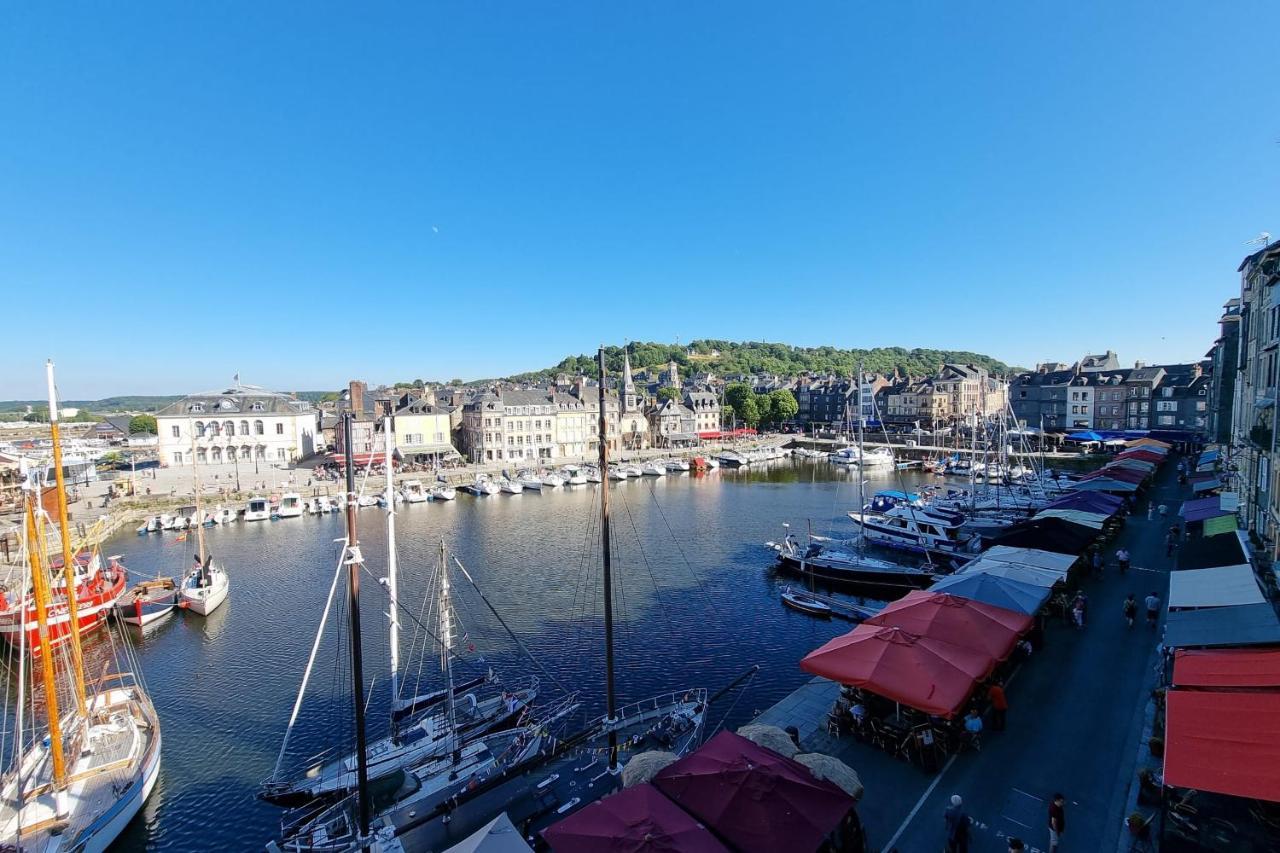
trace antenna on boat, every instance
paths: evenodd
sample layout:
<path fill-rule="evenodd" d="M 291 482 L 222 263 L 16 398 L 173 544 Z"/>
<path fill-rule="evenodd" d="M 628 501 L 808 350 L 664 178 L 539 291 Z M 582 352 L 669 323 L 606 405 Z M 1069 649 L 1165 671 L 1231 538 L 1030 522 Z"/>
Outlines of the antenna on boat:
<path fill-rule="evenodd" d="M 343 414 L 344 459 L 347 496 L 345 510 L 346 514 L 347 540 L 345 560 L 348 570 L 349 619 L 351 668 L 357 749 L 357 764 L 359 836 L 362 848 L 369 832 L 371 808 L 368 784 L 368 773 L 366 749 L 365 710 L 359 601 L 359 573 L 363 563 L 356 531 L 356 512 L 358 501 L 355 485 L 354 463 L 352 449 L 352 431 L 353 413 L 349 411 Z"/>
<path fill-rule="evenodd" d="M 599 405 L 598 428 L 599 462 L 601 474 L 601 533 L 603 549 L 603 569 L 606 677 L 606 724 L 609 728 L 609 771 L 615 774 L 618 770 L 618 763 L 615 698 L 611 564 L 607 428 L 606 364 L 604 347 L 600 346 L 598 353 L 599 379 Z"/>

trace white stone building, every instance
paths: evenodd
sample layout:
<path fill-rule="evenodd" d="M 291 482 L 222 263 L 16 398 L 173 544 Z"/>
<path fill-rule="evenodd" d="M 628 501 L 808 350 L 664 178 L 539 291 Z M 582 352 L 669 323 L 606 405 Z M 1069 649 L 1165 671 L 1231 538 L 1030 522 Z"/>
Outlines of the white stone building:
<path fill-rule="evenodd" d="M 288 464 L 307 457 L 324 449 L 316 410 L 309 402 L 298 400 L 288 395 L 238 383 L 230 388 L 191 395 L 164 408 L 156 414 L 159 458 L 162 466 L 190 465 L 193 461 L 212 466 L 228 466 L 243 463 Z"/>

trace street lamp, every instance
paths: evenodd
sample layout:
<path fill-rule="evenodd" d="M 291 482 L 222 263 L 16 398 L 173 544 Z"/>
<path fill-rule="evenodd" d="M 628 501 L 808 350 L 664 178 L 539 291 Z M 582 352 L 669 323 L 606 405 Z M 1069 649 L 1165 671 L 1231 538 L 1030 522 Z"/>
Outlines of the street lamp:
<path fill-rule="evenodd" d="M 230 451 L 235 471 L 236 483 L 236 490 L 238 494 L 241 490 L 240 479 L 238 468 L 238 455 L 233 447 Z"/>

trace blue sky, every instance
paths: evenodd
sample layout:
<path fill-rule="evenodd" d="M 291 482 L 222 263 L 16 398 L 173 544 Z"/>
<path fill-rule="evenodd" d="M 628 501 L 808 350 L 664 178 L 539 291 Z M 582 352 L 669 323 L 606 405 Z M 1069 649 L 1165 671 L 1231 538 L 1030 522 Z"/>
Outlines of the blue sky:
<path fill-rule="evenodd" d="M 1239 288 L 1234 269 L 1259 230 L 1280 231 L 1275 192 L 1280 164 L 1277 56 L 1261 34 L 1275 13 L 1266 3 L 609 3 L 231 4 L 7 4 L 0 13 L 0 298 L 8 318 L 0 349 L 0 398 L 39 396 L 44 357 L 56 358 L 64 397 L 183 392 L 241 378 L 282 389 L 335 388 L 350 379 L 474 378 L 542 367 L 606 341 L 722 338 L 849 346 L 898 345 L 975 349 L 1021 365 L 1113 348 L 1126 360 L 1191 360 L 1210 346 L 1220 305 Z"/>

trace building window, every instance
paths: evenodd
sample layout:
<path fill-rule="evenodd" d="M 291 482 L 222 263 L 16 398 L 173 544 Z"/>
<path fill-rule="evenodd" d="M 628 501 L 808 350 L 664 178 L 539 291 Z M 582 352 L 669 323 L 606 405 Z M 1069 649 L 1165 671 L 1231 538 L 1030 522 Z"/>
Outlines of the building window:
<path fill-rule="evenodd" d="M 203 422 L 197 421 L 194 425 L 194 429 L 196 437 L 204 437 L 205 433 L 205 427 Z"/>
<path fill-rule="evenodd" d="M 201 447 L 196 449 L 196 460 L 200 463 L 205 463 L 207 460 L 207 453 L 205 448 Z"/>
<path fill-rule="evenodd" d="M 283 448 L 277 448 L 277 459 L 282 461 L 286 460 L 286 450 Z"/>
<path fill-rule="evenodd" d="M 252 411 L 259 412 L 264 411 L 264 404 L 260 401 L 255 401 L 251 406 Z"/>
<path fill-rule="evenodd" d="M 254 434 L 260 436 L 264 434 L 264 424 L 262 420 L 254 420 Z"/>
<path fill-rule="evenodd" d="M 189 411 L 194 413 L 203 412 L 204 408 L 203 403 L 194 403 L 189 406 Z"/>
<path fill-rule="evenodd" d="M 247 420 L 242 420 L 240 423 L 240 435 L 249 435 L 249 424 Z"/>
<path fill-rule="evenodd" d="M 235 425 L 233 421 L 228 420 L 224 422 L 223 428 L 226 435 L 229 436 L 235 436 Z"/>
<path fill-rule="evenodd" d="M 172 432 L 172 436 L 175 438 L 180 438 L 180 425 L 173 425 L 171 428 Z"/>
<path fill-rule="evenodd" d="M 173 462 L 176 464 L 181 465 L 183 461 L 183 454 L 180 452 L 173 452 Z"/>
<path fill-rule="evenodd" d="M 222 459 L 222 451 L 220 447 L 214 447 L 211 451 L 211 455 L 213 463 L 221 463 Z"/>
<path fill-rule="evenodd" d="M 276 424 L 276 435 L 284 435 L 284 425 L 282 422 Z"/>

